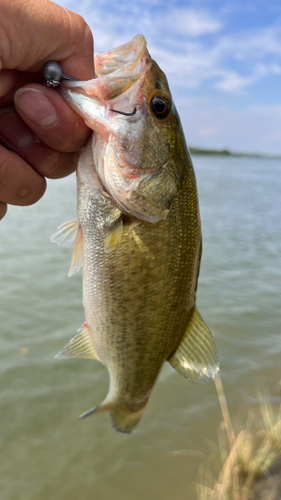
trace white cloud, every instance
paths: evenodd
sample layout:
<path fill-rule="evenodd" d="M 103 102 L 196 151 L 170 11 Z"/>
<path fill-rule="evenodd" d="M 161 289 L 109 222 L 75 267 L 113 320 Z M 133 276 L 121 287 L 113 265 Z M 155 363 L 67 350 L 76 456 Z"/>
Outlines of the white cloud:
<path fill-rule="evenodd" d="M 198 88 L 202 82 L 213 80 L 213 85 L 218 89 L 224 92 L 238 94 L 244 94 L 247 88 L 268 76 L 281 74 L 279 51 L 281 57 L 281 29 L 278 38 L 276 29 L 270 29 L 260 30 L 260 39 L 265 40 L 264 44 L 258 40 L 255 34 L 250 31 L 242 36 L 221 37 L 217 36 L 216 41 L 209 45 L 200 41 L 193 42 L 186 40 L 180 42 L 180 50 L 174 51 L 157 46 L 151 47 L 151 51 L 163 69 L 172 75 L 172 82 L 179 87 Z M 268 59 L 273 56 L 277 56 L 275 61 L 268 63 Z M 274 37 L 267 37 L 269 32 L 274 33 Z M 237 59 L 243 62 L 240 69 Z M 232 66 L 236 66 L 237 70 L 227 69 Z"/>
<path fill-rule="evenodd" d="M 244 91 L 245 87 L 249 86 L 252 82 L 253 80 L 252 78 L 248 78 L 242 77 L 236 73 L 234 72 L 228 71 L 230 72 L 224 72 L 224 74 L 222 78 L 215 86 L 219 89 L 225 92 L 242 94 Z"/>
<path fill-rule="evenodd" d="M 218 56 L 222 57 L 230 55 L 238 61 L 244 61 L 248 59 L 255 60 L 260 59 L 269 55 L 274 55 L 279 57 L 281 54 L 281 29 L 280 25 L 275 25 L 259 29 L 248 29 L 231 36 L 223 36 L 219 38 L 215 47 Z"/>
<path fill-rule="evenodd" d="M 214 34 L 221 30 L 222 26 L 220 21 L 205 10 L 198 10 L 185 8 L 177 9 L 176 8 L 168 11 L 165 16 L 164 23 L 161 17 L 160 22 L 170 27 L 170 31 L 176 32 L 187 37 L 196 37 L 208 34 Z"/>
<path fill-rule="evenodd" d="M 241 94 L 245 94 L 245 89 L 251 85 L 259 81 L 262 77 L 281 74 L 281 65 L 275 63 L 271 64 L 265 64 L 259 63 L 252 69 L 251 76 L 243 77 L 236 73 L 232 71 L 221 71 L 220 74 L 222 78 L 215 86 L 219 89 L 225 92 Z"/>
<path fill-rule="evenodd" d="M 149 49 L 152 55 L 167 74 L 172 85 L 181 88 L 198 88 L 204 82 L 212 81 L 212 85 L 220 91 L 229 93 L 242 94 L 251 86 L 266 76 L 280 73 L 280 65 L 277 60 L 270 63 L 263 61 L 270 56 L 280 59 L 281 53 L 281 28 L 277 24 L 258 30 L 245 30 L 241 33 L 230 35 L 220 34 L 225 32 L 221 14 L 216 16 L 204 9 L 174 7 L 172 2 L 165 4 L 159 0 L 154 0 L 153 4 L 147 0 L 143 0 L 138 2 L 125 0 L 120 3 L 114 3 L 109 9 L 107 3 L 103 0 L 81 0 L 78 4 L 77 0 L 59 0 L 57 3 L 80 13 L 85 18 L 92 29 L 95 39 L 96 50 L 108 50 L 126 42 L 138 33 L 144 34 L 147 38 Z M 231 68 L 231 61 L 235 62 L 235 70 Z M 202 39 L 202 35 L 209 35 L 208 40 Z M 233 9 L 234 5 L 230 3 L 227 10 Z M 153 7 L 161 6 L 160 10 Z M 244 64 L 248 62 L 246 70 Z"/>

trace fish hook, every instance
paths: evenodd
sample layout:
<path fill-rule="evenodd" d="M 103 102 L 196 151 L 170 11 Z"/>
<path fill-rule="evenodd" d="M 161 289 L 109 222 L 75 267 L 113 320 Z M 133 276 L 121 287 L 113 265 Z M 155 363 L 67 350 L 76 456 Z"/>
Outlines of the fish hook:
<path fill-rule="evenodd" d="M 128 113 L 113 109 L 109 109 L 109 111 L 110 111 L 121 114 L 125 116 L 134 116 L 132 115 L 136 114 L 137 110 L 137 107 L 135 107 L 133 111 L 134 112 Z"/>
<path fill-rule="evenodd" d="M 44 65 L 43 70 L 43 77 L 45 81 L 47 86 L 53 87 L 57 87 L 61 83 L 61 79 L 72 81 L 82 81 L 80 80 L 63 74 L 61 66 L 55 61 L 49 61 Z M 121 114 L 125 116 L 131 116 L 135 115 L 137 111 L 137 107 L 135 107 L 132 113 L 128 113 L 113 109 L 108 109 L 110 111 Z"/>

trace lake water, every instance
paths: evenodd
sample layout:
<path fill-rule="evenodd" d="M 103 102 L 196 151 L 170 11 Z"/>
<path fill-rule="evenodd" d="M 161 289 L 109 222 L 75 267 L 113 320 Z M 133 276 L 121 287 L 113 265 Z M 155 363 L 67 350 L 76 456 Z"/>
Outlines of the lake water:
<path fill-rule="evenodd" d="M 81 273 L 67 279 L 71 250 L 51 244 L 48 240 L 58 224 L 75 217 L 75 177 L 49 182 L 47 193 L 37 205 L 25 208 L 10 207 L 7 215 L 0 224 L 1 285 L 0 290 L 0 374 L 1 453 L 0 468 L 0 500 L 194 500 L 197 474 L 203 455 L 210 452 L 210 441 L 216 442 L 221 415 L 214 383 L 199 387 L 187 381 L 166 364 L 152 394 L 149 405 L 139 425 L 131 435 L 122 435 L 112 429 L 106 412 L 79 422 L 76 416 L 103 400 L 108 388 L 107 370 L 99 363 L 88 360 L 55 360 L 54 356 L 73 336 L 84 320 L 82 305 Z M 231 415 L 243 415 L 248 405 L 258 406 L 257 389 L 263 382 L 275 400 L 280 396 L 281 362 L 281 318 L 280 295 L 281 269 L 281 162 L 276 160 L 195 156 L 194 161 L 198 185 L 203 231 L 203 254 L 197 302 L 202 315 L 214 333 L 221 364 L 221 375 Z"/>

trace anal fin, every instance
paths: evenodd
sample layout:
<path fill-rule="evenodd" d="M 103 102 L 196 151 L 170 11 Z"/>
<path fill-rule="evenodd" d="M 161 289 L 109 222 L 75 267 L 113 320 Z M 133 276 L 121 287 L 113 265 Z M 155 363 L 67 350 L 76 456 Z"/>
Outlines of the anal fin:
<path fill-rule="evenodd" d="M 92 342 L 89 328 L 86 322 L 85 322 L 78 331 L 75 337 L 54 357 L 59 359 L 72 358 L 86 358 L 100 360 L 94 348 L 93 342 Z"/>
<path fill-rule="evenodd" d="M 204 383 L 214 378 L 219 371 L 219 365 L 214 341 L 211 333 L 208 327 L 204 322 L 195 305 L 192 316 L 185 331 L 178 347 L 175 352 L 168 360 L 173 367 L 182 375 L 193 382 L 200 383 Z"/>

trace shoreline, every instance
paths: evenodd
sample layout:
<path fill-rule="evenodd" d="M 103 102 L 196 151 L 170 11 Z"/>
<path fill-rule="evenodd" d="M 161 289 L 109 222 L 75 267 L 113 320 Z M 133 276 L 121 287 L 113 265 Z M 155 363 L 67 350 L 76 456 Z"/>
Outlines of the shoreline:
<path fill-rule="evenodd" d="M 281 153 L 280 155 L 274 154 L 271 155 L 269 154 L 250 153 L 244 152 L 238 152 L 236 153 L 226 149 L 219 150 L 213 149 L 203 149 L 190 146 L 189 148 L 191 155 L 221 156 L 238 157 L 254 158 L 269 159 L 281 159 Z"/>

